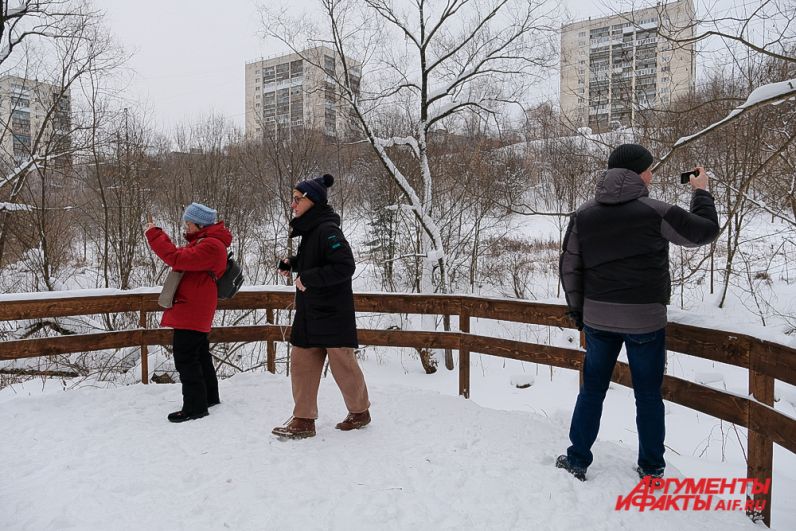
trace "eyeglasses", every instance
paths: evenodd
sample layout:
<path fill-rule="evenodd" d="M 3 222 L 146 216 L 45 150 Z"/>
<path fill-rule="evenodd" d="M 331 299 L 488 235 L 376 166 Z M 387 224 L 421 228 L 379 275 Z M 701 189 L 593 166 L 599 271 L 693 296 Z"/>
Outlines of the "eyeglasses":
<path fill-rule="evenodd" d="M 298 204 L 305 196 L 306 198 L 306 193 L 299 196 L 292 196 L 291 203 L 292 204 Z"/>

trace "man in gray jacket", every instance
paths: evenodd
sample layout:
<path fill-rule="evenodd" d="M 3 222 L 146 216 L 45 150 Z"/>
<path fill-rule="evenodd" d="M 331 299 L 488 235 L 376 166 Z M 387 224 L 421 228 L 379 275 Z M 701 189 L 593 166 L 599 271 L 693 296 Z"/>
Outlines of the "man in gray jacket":
<path fill-rule="evenodd" d="M 690 182 L 693 189 L 690 211 L 648 197 L 653 157 L 647 149 L 637 144 L 624 144 L 613 150 L 608 161 L 608 169 L 598 180 L 595 198 L 580 206 L 571 218 L 564 240 L 560 264 L 560 274 L 571 316 L 577 328 L 585 331 L 587 345 L 583 370 L 583 381 L 572 418 L 570 433 L 571 444 L 566 454 L 558 457 L 555 466 L 565 469 L 582 481 L 593 458 L 591 448 L 598 434 L 603 403 L 617 357 L 624 343 L 627 351 L 636 402 L 639 448 L 637 473 L 641 476 L 663 476 L 665 425 L 661 391 L 665 362 L 665 330 L 670 292 L 669 243 L 691 247 L 712 243 L 720 233 L 713 197 L 707 190 L 708 178 L 704 168 L 698 167 Z"/>

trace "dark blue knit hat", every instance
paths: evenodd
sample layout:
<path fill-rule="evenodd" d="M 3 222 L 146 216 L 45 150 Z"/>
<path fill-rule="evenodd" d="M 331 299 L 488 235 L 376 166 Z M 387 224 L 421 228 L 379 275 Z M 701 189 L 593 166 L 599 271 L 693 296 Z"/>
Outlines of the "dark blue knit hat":
<path fill-rule="evenodd" d="M 608 160 L 608 169 L 617 168 L 622 168 L 631 170 L 638 174 L 640 174 L 649 169 L 653 162 L 653 156 L 647 149 L 638 144 L 622 144 L 614 149 L 611 153 Z"/>
<path fill-rule="evenodd" d="M 334 177 L 329 174 L 324 174 L 323 176 L 310 179 L 299 182 L 295 187 L 295 189 L 303 193 L 316 204 L 321 205 L 327 204 L 327 189 L 333 185 L 334 181 Z"/>

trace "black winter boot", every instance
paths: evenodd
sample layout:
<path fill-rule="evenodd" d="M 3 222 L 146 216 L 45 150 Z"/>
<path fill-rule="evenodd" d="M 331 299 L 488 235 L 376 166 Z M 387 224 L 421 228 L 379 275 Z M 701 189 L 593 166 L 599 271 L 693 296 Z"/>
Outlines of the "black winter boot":
<path fill-rule="evenodd" d="M 570 462 L 567 455 L 560 455 L 556 460 L 555 466 L 558 468 L 562 468 L 571 474 L 577 479 L 581 481 L 586 481 L 586 468 L 574 466 Z"/>
<path fill-rule="evenodd" d="M 658 479 L 663 478 L 664 474 L 664 469 L 650 470 L 646 470 L 646 471 L 639 466 L 637 466 L 636 471 L 641 481 L 648 476 L 652 478 Z"/>
<path fill-rule="evenodd" d="M 194 413 L 188 413 L 181 410 L 176 412 L 170 413 L 167 418 L 170 422 L 177 423 L 185 422 L 185 421 L 198 419 L 206 416 L 210 413 L 206 410 Z"/>

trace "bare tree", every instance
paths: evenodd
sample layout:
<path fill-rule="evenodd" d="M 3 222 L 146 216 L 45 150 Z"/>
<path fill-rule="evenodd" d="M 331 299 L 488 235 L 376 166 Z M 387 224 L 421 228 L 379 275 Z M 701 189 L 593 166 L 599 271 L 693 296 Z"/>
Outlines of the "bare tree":
<path fill-rule="evenodd" d="M 341 97 L 350 107 L 361 133 L 372 147 L 385 170 L 399 187 L 420 228 L 422 265 L 419 285 L 422 292 L 448 292 L 447 256 L 433 194 L 433 174 L 429 151 L 429 136 L 442 120 L 466 110 L 479 113 L 486 117 L 493 116 L 504 103 L 522 101 L 526 89 L 543 68 L 550 65 L 552 44 L 555 32 L 545 3 L 528 0 L 451 0 L 443 4 L 424 0 L 400 6 L 384 0 L 318 0 L 326 22 L 325 39 L 317 40 L 318 31 L 296 32 L 303 27 L 280 13 L 264 10 L 264 33 L 282 41 L 309 63 L 324 68 L 318 56 L 304 52 L 320 43 L 331 47 L 342 68 L 330 72 Z M 404 136 L 382 137 L 373 116 L 386 108 L 400 108 L 408 118 L 410 128 Z M 411 165 L 397 165 L 394 152 L 407 149 L 413 156 Z M 433 369 L 433 352 L 420 353 L 428 360 L 427 370 Z M 360 75 L 354 56 L 363 57 L 364 74 Z M 423 328 L 434 329 L 433 319 L 424 318 Z M 369 88 L 359 91 L 360 78 Z"/>
<path fill-rule="evenodd" d="M 53 289 L 50 279 L 52 275 L 48 257 L 51 242 L 46 231 L 48 214 L 68 205 L 49 204 L 54 196 L 48 186 L 61 186 L 63 180 L 69 178 L 74 157 L 87 148 L 87 132 L 90 128 L 84 113 L 75 113 L 75 107 L 82 104 L 73 102 L 72 90 L 93 73 L 105 72 L 116 68 L 125 58 L 112 43 L 99 14 L 83 3 L 43 2 L 37 8 L 64 9 L 57 14 L 58 26 L 51 24 L 51 32 L 42 32 L 47 38 L 23 49 L 26 68 L 18 77 L 7 77 L 13 94 L 11 119 L 4 123 L 3 132 L 13 135 L 13 142 L 1 142 L 7 160 L 14 161 L 15 167 L 7 172 L 0 188 L 8 202 L 15 203 L 25 197 L 31 199 L 36 198 L 39 232 L 37 243 L 41 260 L 41 274 L 47 289 Z M 0 217 L 0 262 L 2 260 L 11 226 L 11 218 L 4 212 Z M 32 103 L 38 107 L 33 120 L 30 111 L 22 111 Z M 50 12 L 46 16 L 37 11 L 39 17 L 49 20 Z M 28 132 L 20 134 L 17 129 L 26 127 Z M 35 185 L 29 178 L 36 175 Z M 31 9 L 35 3 L 27 3 Z"/>

